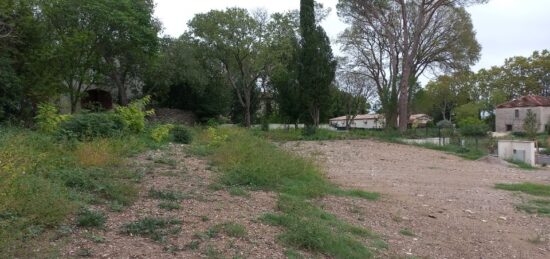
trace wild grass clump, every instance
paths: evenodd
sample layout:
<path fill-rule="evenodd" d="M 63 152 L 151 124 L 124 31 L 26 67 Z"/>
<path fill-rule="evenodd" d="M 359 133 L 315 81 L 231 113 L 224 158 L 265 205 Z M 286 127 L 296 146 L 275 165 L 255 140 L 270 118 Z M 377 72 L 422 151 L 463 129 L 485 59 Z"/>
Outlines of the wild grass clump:
<path fill-rule="evenodd" d="M 174 142 L 182 144 L 190 144 L 192 141 L 193 137 L 191 132 L 188 128 L 181 126 L 176 126 L 171 130 L 174 140 Z"/>
<path fill-rule="evenodd" d="M 318 167 L 311 161 L 294 155 L 278 148 L 273 144 L 244 130 L 236 129 L 210 129 L 199 134 L 192 149 L 197 150 L 203 150 L 213 162 L 221 171 L 220 182 L 233 189 L 238 187 L 280 192 L 278 203 L 279 214 L 267 214 L 262 219 L 272 224 L 284 227 L 286 231 L 280 236 L 280 240 L 289 246 L 323 254 L 336 258 L 368 258 L 373 256 L 371 250 L 363 244 L 362 239 L 375 239 L 374 235 L 367 230 L 347 224 L 313 204 L 309 199 L 322 197 L 328 195 L 352 196 L 368 199 L 378 199 L 378 194 L 355 190 L 342 190 L 329 182 Z M 216 229 L 211 229 L 214 234 Z"/>
<path fill-rule="evenodd" d="M 513 191 L 517 191 L 528 194 L 536 196 L 550 197 L 550 185 L 539 184 L 531 183 L 525 182 L 527 183 L 513 184 L 497 184 L 496 183 L 495 188 L 504 190 Z"/>
<path fill-rule="evenodd" d="M 178 225 L 182 225 L 182 222 L 178 220 L 155 218 L 145 218 L 131 223 L 125 224 L 122 228 L 121 233 L 129 235 L 138 235 L 150 238 L 155 241 L 160 242 L 164 242 L 167 236 L 179 233 L 181 229 Z"/>
<path fill-rule="evenodd" d="M 149 197 L 156 199 L 164 200 L 169 201 L 178 201 L 183 199 L 184 198 L 184 194 L 180 192 L 169 190 L 160 190 L 150 189 L 149 192 Z"/>
<path fill-rule="evenodd" d="M 513 160 L 507 160 L 507 162 L 508 162 L 515 165 L 519 168 L 525 170 L 537 170 L 538 168 L 531 165 L 522 161 L 511 159 Z"/>
<path fill-rule="evenodd" d="M 524 211 L 530 214 L 538 214 L 543 215 L 550 216 L 550 200 L 546 200 L 536 199 L 538 200 L 533 200 L 523 204 L 517 206 L 518 210 Z"/>
<path fill-rule="evenodd" d="M 107 218 L 106 218 L 105 214 L 99 211 L 95 211 L 87 209 L 82 209 L 79 213 L 77 217 L 77 225 L 81 227 L 96 228 L 103 228 Z"/>
<path fill-rule="evenodd" d="M 225 222 L 227 223 L 218 224 L 208 229 L 208 230 L 206 234 L 209 238 L 213 238 L 217 237 L 219 233 L 224 233 L 228 236 L 230 237 L 241 238 L 247 235 L 247 233 L 246 228 L 242 225 L 237 223 L 231 222 Z"/>

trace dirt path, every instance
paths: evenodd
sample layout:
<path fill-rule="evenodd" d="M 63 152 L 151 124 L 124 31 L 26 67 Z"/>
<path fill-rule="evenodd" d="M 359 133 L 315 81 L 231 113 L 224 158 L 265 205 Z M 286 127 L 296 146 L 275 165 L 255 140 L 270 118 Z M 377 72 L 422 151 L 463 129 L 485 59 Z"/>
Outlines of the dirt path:
<path fill-rule="evenodd" d="M 109 211 L 108 206 L 98 206 L 94 209 L 105 211 L 107 218 L 104 230 L 90 229 L 77 229 L 71 237 L 62 257 L 73 257 L 82 256 L 98 258 L 284 258 L 284 248 L 276 242 L 276 236 L 282 230 L 260 223 L 258 218 L 265 213 L 274 211 L 276 195 L 272 193 L 260 192 L 251 192 L 245 197 L 230 195 L 227 191 L 213 189 L 210 185 L 216 175 L 204 160 L 201 160 L 187 154 L 184 147 L 180 145 L 172 145 L 165 149 L 149 152 L 135 159 L 135 168 L 148 168 L 147 172 L 142 180 L 138 199 L 132 206 L 120 212 Z M 163 242 L 154 241 L 149 238 L 136 235 L 128 235 L 120 233 L 124 225 L 147 217 L 161 219 L 177 220 L 181 222 L 175 229 L 174 233 L 169 233 Z M 151 189 L 162 191 L 170 190 L 179 192 L 183 198 L 176 202 L 182 208 L 169 211 L 158 207 L 164 201 L 150 197 L 149 193 Z M 215 225 L 233 223 L 243 225 L 247 233 L 243 236 L 232 236 L 222 231 L 213 231 Z"/>
<path fill-rule="evenodd" d="M 467 161 L 457 157 L 439 152 L 410 146 L 364 140 L 358 141 L 312 142 L 294 142 L 283 144 L 285 148 L 304 154 L 312 154 L 326 169 L 329 179 L 344 187 L 356 188 L 380 192 L 383 196 L 382 201 L 370 202 L 341 198 L 328 198 L 324 200 L 326 209 L 355 224 L 370 228 L 384 237 L 389 242 L 389 249 L 385 257 L 397 257 L 418 256 L 432 258 L 550 258 L 550 217 L 540 217 L 517 211 L 514 206 L 522 202 L 522 195 L 494 189 L 495 183 L 537 182 L 550 184 L 550 171 L 524 171 L 497 164 L 475 161 Z"/>

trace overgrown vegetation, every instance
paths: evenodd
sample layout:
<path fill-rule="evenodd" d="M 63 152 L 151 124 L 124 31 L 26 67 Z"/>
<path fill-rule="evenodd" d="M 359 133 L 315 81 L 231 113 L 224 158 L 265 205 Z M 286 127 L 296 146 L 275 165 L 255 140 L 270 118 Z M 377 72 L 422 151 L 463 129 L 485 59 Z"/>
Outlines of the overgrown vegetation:
<path fill-rule="evenodd" d="M 119 211 L 132 203 L 137 196 L 136 184 L 144 174 L 139 170 L 130 170 L 125 158 L 151 148 L 157 148 L 166 142 L 153 140 L 145 123 L 145 105 L 138 99 L 138 105 L 131 104 L 128 110 L 121 108 L 116 112 L 96 113 L 86 113 L 60 118 L 56 110 L 46 105 L 41 105 L 42 113 L 37 118 L 40 131 L 9 127 L 0 128 L 0 207 L 0 250 L 3 255 L 10 257 L 33 257 L 32 252 L 40 249 L 26 249 L 44 236 L 65 222 L 68 216 L 79 211 L 75 224 L 82 227 L 102 227 L 106 219 L 102 213 L 87 209 L 89 204 L 101 204 L 114 211 Z M 117 114 L 123 110 L 126 115 Z"/>
<path fill-rule="evenodd" d="M 285 227 L 286 232 L 280 236 L 281 241 L 290 246 L 324 254 L 337 258 L 367 258 L 373 255 L 372 250 L 363 244 L 362 239 L 373 240 L 377 238 L 367 230 L 349 225 L 318 207 L 311 199 L 330 195 L 341 195 L 361 197 L 369 199 L 376 199 L 378 194 L 355 190 L 342 190 L 325 179 L 319 168 L 315 166 L 313 162 L 299 157 L 279 149 L 274 145 L 242 129 L 217 129 L 211 128 L 199 133 L 192 149 L 208 156 L 221 171 L 219 181 L 229 187 L 238 187 L 275 191 L 279 193 L 278 209 L 280 213 L 264 215 L 263 219 L 267 222 Z"/>

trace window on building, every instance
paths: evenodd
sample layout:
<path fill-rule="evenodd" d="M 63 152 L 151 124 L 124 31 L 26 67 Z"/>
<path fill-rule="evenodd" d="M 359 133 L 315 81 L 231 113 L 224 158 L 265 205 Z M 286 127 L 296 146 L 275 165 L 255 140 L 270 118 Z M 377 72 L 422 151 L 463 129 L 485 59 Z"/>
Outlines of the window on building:
<path fill-rule="evenodd" d="M 506 126 L 506 131 L 511 132 L 513 129 L 512 125 L 508 124 Z"/>
<path fill-rule="evenodd" d="M 519 111 L 517 108 L 515 111 L 515 118 L 518 119 L 519 119 Z"/>

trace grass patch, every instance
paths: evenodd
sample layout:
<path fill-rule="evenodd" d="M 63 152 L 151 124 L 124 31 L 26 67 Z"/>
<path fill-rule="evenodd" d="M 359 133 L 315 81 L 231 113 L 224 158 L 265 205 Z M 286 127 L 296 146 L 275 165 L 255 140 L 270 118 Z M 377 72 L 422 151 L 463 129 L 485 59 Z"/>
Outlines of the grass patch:
<path fill-rule="evenodd" d="M 421 145 L 415 145 L 417 146 L 444 152 L 461 157 L 468 160 L 477 160 L 483 157 L 488 155 L 487 151 L 483 149 L 472 147 L 465 147 L 454 145 L 446 145 L 442 146 L 433 144 L 423 144 Z"/>
<path fill-rule="evenodd" d="M 99 211 L 94 211 L 87 209 L 83 209 L 78 215 L 77 220 L 77 224 L 79 227 L 98 228 L 103 228 L 107 218 L 106 218 L 105 214 Z"/>
<path fill-rule="evenodd" d="M 358 190 L 342 190 L 327 181 L 322 172 L 312 161 L 297 156 L 289 152 L 280 149 L 271 143 L 245 130 L 237 129 L 215 129 L 211 128 L 198 134 L 193 149 L 202 150 L 221 172 L 219 182 L 226 186 L 279 192 L 277 207 L 280 213 L 264 215 L 261 220 L 270 224 L 284 227 L 286 231 L 278 237 L 287 246 L 326 255 L 333 258 L 369 258 L 374 256 L 372 248 L 364 244 L 364 239 L 372 240 L 378 238 L 368 230 L 345 223 L 333 215 L 326 212 L 313 203 L 310 199 L 319 198 L 327 195 L 350 196 L 376 200 L 380 195 Z M 214 236 L 222 230 L 213 226 L 205 235 Z"/>
<path fill-rule="evenodd" d="M 247 191 L 240 187 L 230 187 L 228 191 L 230 195 L 235 196 L 246 197 L 250 197 L 250 195 Z"/>
<path fill-rule="evenodd" d="M 213 238 L 217 237 L 220 233 L 224 233 L 228 236 L 230 237 L 241 238 L 246 236 L 247 234 L 246 228 L 242 225 L 237 223 L 229 222 L 227 222 L 222 224 L 218 224 L 208 229 L 209 230 L 205 233 L 209 236 L 207 237 Z"/>
<path fill-rule="evenodd" d="M 179 233 L 182 230 L 176 225 L 180 225 L 182 222 L 178 220 L 173 220 L 154 218 L 145 218 L 131 223 L 125 224 L 122 228 L 121 233 L 129 235 L 138 235 L 150 238 L 155 241 L 160 242 L 164 242 L 167 236 Z"/>
<path fill-rule="evenodd" d="M 412 230 L 408 229 L 401 229 L 399 232 L 401 235 L 406 236 L 412 237 L 416 236 Z"/>
<path fill-rule="evenodd" d="M 524 211 L 530 214 L 538 214 L 543 215 L 550 216 L 550 200 L 532 200 L 527 203 L 523 204 L 517 206 L 518 210 Z"/>
<path fill-rule="evenodd" d="M 516 191 L 536 196 L 550 197 L 550 185 L 537 184 L 533 183 L 522 183 L 518 184 L 496 184 L 494 188 L 511 191 Z"/>
<path fill-rule="evenodd" d="M 181 205 L 177 203 L 173 202 L 163 202 L 158 205 L 159 208 L 169 211 L 177 210 L 181 209 Z"/>
<path fill-rule="evenodd" d="M 150 198 L 171 201 L 177 201 L 182 200 L 185 196 L 180 192 L 173 191 L 169 190 L 160 190 L 150 189 L 148 194 Z"/>
<path fill-rule="evenodd" d="M 378 193 L 362 191 L 363 190 L 335 190 L 333 194 L 341 196 L 356 197 L 365 199 L 370 200 L 377 200 L 380 198 L 380 194 Z"/>
<path fill-rule="evenodd" d="M 518 168 L 526 170 L 537 170 L 538 168 L 526 163 L 522 161 L 514 160 L 505 160 L 508 162 L 517 166 Z"/>

